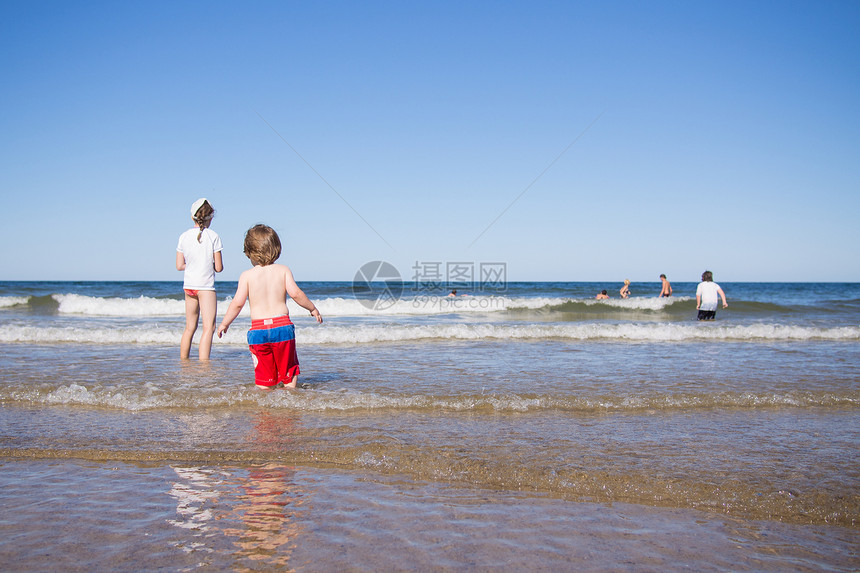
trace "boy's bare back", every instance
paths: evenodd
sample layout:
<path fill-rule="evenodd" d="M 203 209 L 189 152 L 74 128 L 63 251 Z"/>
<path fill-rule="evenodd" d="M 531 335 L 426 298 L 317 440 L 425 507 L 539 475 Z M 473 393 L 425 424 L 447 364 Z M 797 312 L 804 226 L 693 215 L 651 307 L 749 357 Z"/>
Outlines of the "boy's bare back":
<path fill-rule="evenodd" d="M 250 304 L 251 320 L 258 320 L 289 316 L 286 299 L 288 295 L 298 305 L 308 310 L 318 323 L 322 323 L 322 317 L 313 303 L 297 285 L 288 266 L 274 263 L 281 251 L 280 241 L 274 230 L 265 225 L 256 225 L 246 233 L 245 252 L 255 266 L 242 273 L 239 278 L 237 290 L 217 331 L 219 338 L 224 334 L 243 307 L 247 300 Z"/>
<path fill-rule="evenodd" d="M 289 315 L 286 301 L 287 295 L 299 305 L 312 311 L 317 310 L 302 290 L 297 285 L 289 268 L 280 264 L 269 265 L 258 265 L 244 272 L 240 276 L 236 295 L 231 303 L 241 308 L 247 299 L 250 306 L 251 319 L 255 320 Z M 315 316 L 320 323 L 320 318 Z"/>
<path fill-rule="evenodd" d="M 256 266 L 242 273 L 240 277 L 240 288 L 244 279 L 246 283 L 252 321 L 253 320 L 289 315 L 286 300 L 290 283 L 296 284 L 288 267 L 280 264 L 271 264 L 264 266 Z"/>

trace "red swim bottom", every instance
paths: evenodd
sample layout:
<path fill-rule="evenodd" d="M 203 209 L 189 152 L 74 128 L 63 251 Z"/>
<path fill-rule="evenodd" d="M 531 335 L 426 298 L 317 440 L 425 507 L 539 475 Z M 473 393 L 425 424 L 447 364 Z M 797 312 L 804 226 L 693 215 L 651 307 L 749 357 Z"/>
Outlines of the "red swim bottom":
<path fill-rule="evenodd" d="M 300 372 L 295 343 L 295 329 L 288 316 L 283 316 L 270 319 L 254 320 L 247 336 L 249 345 L 249 349 L 253 357 L 255 366 L 255 383 L 260 386 L 270 387 L 282 383 L 289 384 Z"/>

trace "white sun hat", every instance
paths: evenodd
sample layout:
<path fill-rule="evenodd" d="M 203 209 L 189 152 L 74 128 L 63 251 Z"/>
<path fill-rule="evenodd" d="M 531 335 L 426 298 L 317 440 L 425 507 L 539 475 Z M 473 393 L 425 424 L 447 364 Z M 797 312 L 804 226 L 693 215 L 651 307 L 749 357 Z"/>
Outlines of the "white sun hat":
<path fill-rule="evenodd" d="M 197 212 L 204 203 L 208 201 L 205 197 L 204 198 L 200 198 L 195 201 L 192 205 L 191 208 L 191 216 L 194 217 L 197 213 Z"/>

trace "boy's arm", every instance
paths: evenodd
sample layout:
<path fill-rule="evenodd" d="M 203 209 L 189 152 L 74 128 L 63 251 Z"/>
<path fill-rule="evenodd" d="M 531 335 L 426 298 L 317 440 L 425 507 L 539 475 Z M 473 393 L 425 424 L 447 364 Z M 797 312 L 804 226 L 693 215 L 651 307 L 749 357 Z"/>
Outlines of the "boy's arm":
<path fill-rule="evenodd" d="M 323 320 L 318 310 L 312 302 L 297 285 L 289 268 L 285 266 L 285 283 L 287 294 L 299 305 L 309 311 L 311 315 L 316 319 L 318 323 L 322 323 Z"/>
<path fill-rule="evenodd" d="M 722 297 L 723 307 L 723 308 L 727 308 L 728 304 L 727 303 L 726 297 L 723 290 L 720 287 L 718 290 L 718 294 Z"/>
<path fill-rule="evenodd" d="M 246 274 L 242 273 L 239 280 L 237 290 L 229 306 L 221 323 L 218 328 L 217 332 L 219 339 L 226 332 L 233 321 L 238 315 L 242 309 L 248 297 L 248 282 Z"/>

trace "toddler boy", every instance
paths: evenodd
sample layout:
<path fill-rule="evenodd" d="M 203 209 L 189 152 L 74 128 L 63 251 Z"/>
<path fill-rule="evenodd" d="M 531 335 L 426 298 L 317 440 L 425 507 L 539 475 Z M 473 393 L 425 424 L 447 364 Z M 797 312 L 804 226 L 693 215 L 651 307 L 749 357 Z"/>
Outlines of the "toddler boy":
<path fill-rule="evenodd" d="M 247 336 L 249 347 L 255 363 L 255 382 L 258 387 L 272 390 L 279 382 L 290 388 L 295 388 L 300 371 L 295 346 L 295 329 L 289 317 L 286 301 L 287 294 L 300 306 L 310 311 L 319 324 L 323 321 L 318 310 L 296 283 L 288 266 L 273 263 L 281 255 L 281 244 L 277 233 L 270 227 L 258 223 L 245 234 L 244 253 L 255 266 L 240 275 L 236 292 L 217 331 L 219 339 L 240 312 L 246 301 L 250 302 L 252 325 Z"/>

